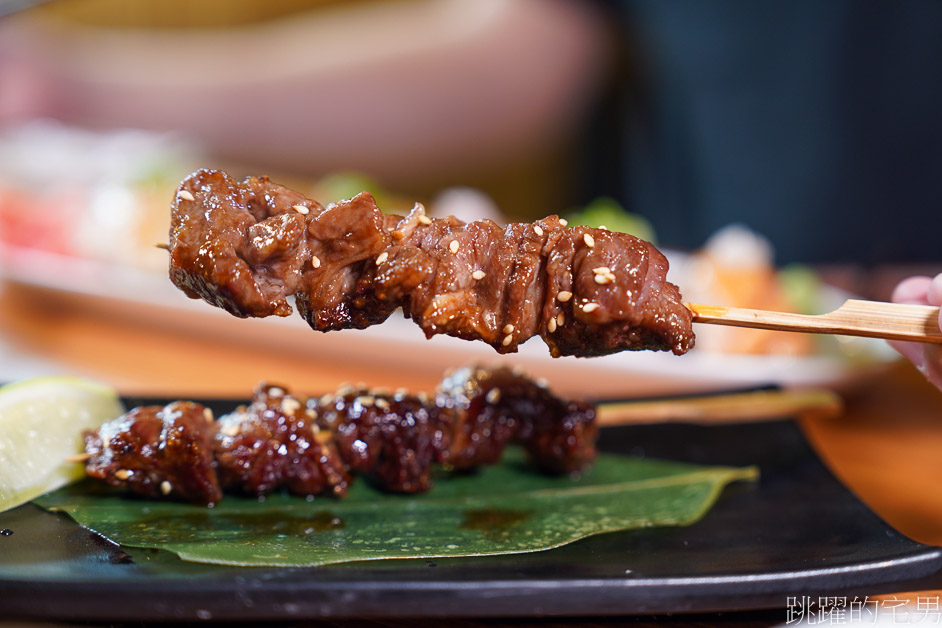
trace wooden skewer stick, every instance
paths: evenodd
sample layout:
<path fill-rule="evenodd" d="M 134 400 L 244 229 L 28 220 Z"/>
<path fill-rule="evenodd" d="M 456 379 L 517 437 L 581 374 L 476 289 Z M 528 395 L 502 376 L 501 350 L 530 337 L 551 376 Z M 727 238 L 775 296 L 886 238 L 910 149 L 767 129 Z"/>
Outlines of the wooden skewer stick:
<path fill-rule="evenodd" d="M 810 315 L 698 304 L 685 304 L 693 313 L 695 322 L 774 330 L 859 336 L 930 343 L 942 343 L 942 332 L 939 327 L 939 307 L 851 299 L 832 312 L 819 315 Z"/>
<path fill-rule="evenodd" d="M 676 421 L 709 424 L 739 423 L 763 420 L 775 420 L 797 415 L 810 416 L 816 418 L 832 418 L 840 415 L 843 408 L 843 399 L 833 391 L 823 390 L 766 390 L 662 400 L 644 401 L 604 402 L 597 405 L 597 421 L 600 426 L 610 426 L 668 422 Z"/>

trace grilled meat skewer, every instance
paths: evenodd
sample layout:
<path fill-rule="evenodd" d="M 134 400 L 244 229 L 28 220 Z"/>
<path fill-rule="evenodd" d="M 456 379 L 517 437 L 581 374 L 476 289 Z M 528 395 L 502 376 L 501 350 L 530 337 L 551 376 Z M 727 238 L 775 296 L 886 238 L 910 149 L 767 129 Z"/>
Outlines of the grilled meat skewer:
<path fill-rule="evenodd" d="M 597 432 L 595 407 L 586 403 L 559 399 L 544 387 L 509 369 L 463 368 L 446 376 L 434 397 L 348 386 L 318 398 L 297 397 L 281 386 L 259 384 L 251 402 L 214 421 L 209 410 L 194 402 L 176 401 L 164 407 L 148 406 L 134 409 L 85 436 L 87 475 L 152 498 L 163 496 L 206 504 L 218 503 L 225 489 L 261 497 L 281 487 L 294 494 L 344 496 L 354 474 L 364 475 L 372 484 L 390 492 L 415 493 L 430 489 L 432 467 L 438 465 L 461 471 L 497 462 L 508 443 L 522 444 L 537 469 L 556 474 L 579 473 L 594 461 Z"/>
<path fill-rule="evenodd" d="M 313 329 L 324 332 L 380 324 L 399 308 L 429 336 L 444 334 L 488 343 L 500 353 L 514 352 L 529 337 L 540 335 L 554 356 L 598 356 L 626 350 L 668 350 L 681 355 L 694 345 L 690 311 L 683 305 L 678 288 L 667 280 L 668 261 L 652 244 L 627 234 L 579 226 L 571 228 L 554 215 L 532 223 L 512 223 L 503 228 L 488 220 L 465 223 L 454 218 L 429 218 L 419 204 L 406 216 L 384 215 L 368 192 L 325 206 L 264 177 L 250 177 L 239 183 L 219 170 L 199 170 L 181 183 L 173 202 L 169 248 L 171 281 L 191 297 L 202 299 L 239 317 L 287 316 L 293 310 L 287 299 L 293 295 L 298 310 Z"/>

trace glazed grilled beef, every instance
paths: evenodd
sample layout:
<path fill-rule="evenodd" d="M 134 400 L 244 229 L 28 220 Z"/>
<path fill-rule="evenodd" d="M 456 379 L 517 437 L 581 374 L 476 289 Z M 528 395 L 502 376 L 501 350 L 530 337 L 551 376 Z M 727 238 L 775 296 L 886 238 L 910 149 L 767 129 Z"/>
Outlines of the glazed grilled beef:
<path fill-rule="evenodd" d="M 121 486 L 143 495 L 212 504 L 222 498 L 222 489 L 261 497 L 280 488 L 301 496 L 328 495 L 343 497 L 354 475 L 362 475 L 377 487 L 390 492 L 413 493 L 429 490 L 434 466 L 464 471 L 498 462 L 508 443 L 523 445 L 538 470 L 559 474 L 580 473 L 594 461 L 597 433 L 594 405 L 559 399 L 546 388 L 509 369 L 464 368 L 449 374 L 433 397 L 349 386 L 318 398 L 297 397 L 283 387 L 261 383 L 250 402 L 213 422 L 208 410 L 196 403 L 177 401 L 163 408 L 155 406 L 139 407 L 85 435 L 88 474 L 116 486 Z"/>
<path fill-rule="evenodd" d="M 385 321 L 399 307 L 430 336 L 441 333 L 471 340 L 483 340 L 502 353 L 516 352 L 518 345 L 536 334 L 542 337 L 553 355 L 598 356 L 625 350 L 669 350 L 681 355 L 694 345 L 690 311 L 682 304 L 678 288 L 666 280 L 668 261 L 652 244 L 626 234 L 584 227 L 570 227 L 554 216 L 531 223 L 514 223 L 503 228 L 488 220 L 465 223 L 453 218 L 431 219 L 419 204 L 406 216 L 384 215 L 368 193 L 324 206 L 263 177 L 250 177 L 238 183 L 222 171 L 201 170 L 183 181 L 173 202 L 170 241 L 170 277 L 190 297 L 201 298 L 240 317 L 287 316 L 292 310 L 287 298 L 293 295 L 299 312 L 316 331 L 362 328 Z"/>
<path fill-rule="evenodd" d="M 451 440 L 448 462 L 455 468 L 464 469 L 497 462 L 507 443 L 521 444 L 526 450 L 534 466 L 542 471 L 555 474 L 578 473 L 588 467 L 595 458 L 595 444 L 598 437 L 595 406 L 582 401 L 562 399 L 556 396 L 545 386 L 507 368 L 488 369 L 470 367 L 455 370 L 444 378 L 435 400 L 436 406 L 448 408 L 458 419 L 452 421 Z"/>
<path fill-rule="evenodd" d="M 280 487 L 286 487 L 292 494 L 303 495 L 331 494 L 341 496 L 345 494 L 350 481 L 347 466 L 341 456 L 332 433 L 321 429 L 317 413 L 309 409 L 282 387 L 262 384 L 255 391 L 252 402 L 220 418 L 213 441 L 213 449 L 221 485 L 225 488 L 253 495 L 265 495 Z"/>
<path fill-rule="evenodd" d="M 126 487 L 139 494 L 149 497 L 163 496 L 201 503 L 212 504 L 222 498 L 222 492 L 214 467 L 212 440 L 216 427 L 211 413 L 203 405 L 185 401 L 176 401 L 164 406 L 146 406 L 135 408 L 93 432 L 85 432 L 85 453 L 90 456 L 86 462 L 86 474 L 118 487 Z"/>

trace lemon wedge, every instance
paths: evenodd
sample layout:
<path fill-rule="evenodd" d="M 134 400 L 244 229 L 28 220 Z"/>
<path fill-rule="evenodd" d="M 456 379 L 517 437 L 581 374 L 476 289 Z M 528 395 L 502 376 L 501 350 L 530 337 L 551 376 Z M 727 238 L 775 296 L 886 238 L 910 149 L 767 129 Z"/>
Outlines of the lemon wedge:
<path fill-rule="evenodd" d="M 115 391 L 99 383 L 71 376 L 48 376 L 24 380 L 0 387 L 0 513 L 78 479 L 84 475 L 82 464 L 66 460 L 84 450 L 82 431 L 94 429 L 125 412 L 124 408 Z"/>

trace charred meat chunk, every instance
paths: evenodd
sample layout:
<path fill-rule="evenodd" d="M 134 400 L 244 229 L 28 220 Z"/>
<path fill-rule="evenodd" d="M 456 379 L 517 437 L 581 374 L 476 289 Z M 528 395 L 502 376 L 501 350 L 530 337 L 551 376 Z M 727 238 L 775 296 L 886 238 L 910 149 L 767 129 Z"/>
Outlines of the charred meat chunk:
<path fill-rule="evenodd" d="M 470 367 L 455 370 L 443 380 L 438 397 L 441 404 L 450 403 L 458 419 L 454 422 L 450 462 L 458 469 L 496 463 L 508 441 L 522 445 L 537 469 L 556 474 L 570 474 L 582 472 L 594 462 L 598 430 L 595 420 L 595 406 L 584 402 L 559 399 L 545 386 L 507 368 L 488 369 Z"/>
<path fill-rule="evenodd" d="M 386 491 L 404 493 L 424 492 L 432 486 L 430 476 L 433 465 L 445 462 L 449 437 L 449 417 L 433 404 L 423 403 L 418 397 L 402 393 L 389 393 L 374 389 L 347 387 L 332 395 L 325 395 L 316 401 L 316 408 L 326 425 L 336 433 L 337 446 L 351 471 L 363 475 L 373 484 Z"/>
<path fill-rule="evenodd" d="M 182 500 L 212 505 L 223 497 L 215 471 L 212 442 L 215 426 L 211 413 L 202 405 L 186 401 L 175 401 L 165 406 L 147 406 L 135 408 L 101 427 L 97 431 L 84 433 L 86 455 L 90 455 L 86 462 L 86 474 L 115 486 L 126 487 L 138 494 L 152 498 L 165 496 Z"/>
<path fill-rule="evenodd" d="M 263 496 L 284 485 L 293 494 L 304 496 L 327 494 L 344 496 L 350 480 L 345 463 L 340 456 L 332 433 L 321 429 L 316 412 L 305 407 L 305 401 L 291 396 L 284 387 L 262 384 L 256 390 L 251 403 L 221 417 L 213 444 L 221 485 L 251 495 Z"/>

